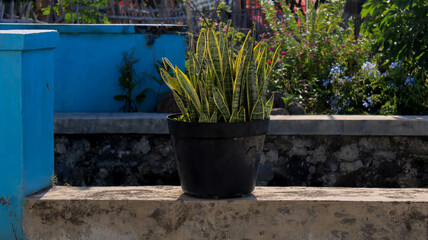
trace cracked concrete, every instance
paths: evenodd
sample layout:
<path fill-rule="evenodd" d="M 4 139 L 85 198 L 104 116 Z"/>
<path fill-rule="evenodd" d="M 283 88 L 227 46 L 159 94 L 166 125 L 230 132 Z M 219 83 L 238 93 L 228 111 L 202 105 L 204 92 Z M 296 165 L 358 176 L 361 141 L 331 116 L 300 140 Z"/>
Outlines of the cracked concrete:
<path fill-rule="evenodd" d="M 28 197 L 24 214 L 24 230 L 28 239 L 177 239 L 209 239 L 324 239 L 428 239 L 428 189 L 324 188 L 292 187 L 257 187 L 253 194 L 244 198 L 222 199 L 215 200 L 194 198 L 183 194 L 179 187 L 165 186 L 148 186 L 144 187 L 57 187 Z"/>

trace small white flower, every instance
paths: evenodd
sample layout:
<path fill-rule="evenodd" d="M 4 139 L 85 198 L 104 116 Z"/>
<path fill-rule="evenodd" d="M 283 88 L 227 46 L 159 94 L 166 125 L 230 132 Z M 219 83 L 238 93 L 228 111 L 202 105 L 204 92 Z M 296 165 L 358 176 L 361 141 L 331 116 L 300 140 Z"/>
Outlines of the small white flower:
<path fill-rule="evenodd" d="M 274 5 L 274 1 L 272 0 L 262 0 L 262 3 L 269 3 L 270 5 Z"/>

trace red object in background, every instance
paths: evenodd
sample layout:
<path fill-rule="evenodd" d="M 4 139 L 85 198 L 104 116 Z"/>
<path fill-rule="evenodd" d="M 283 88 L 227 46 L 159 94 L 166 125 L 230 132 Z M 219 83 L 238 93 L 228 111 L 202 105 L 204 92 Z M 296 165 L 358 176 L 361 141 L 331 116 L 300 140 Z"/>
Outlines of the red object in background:
<path fill-rule="evenodd" d="M 259 0 L 246 0 L 246 8 L 249 9 L 254 9 L 261 8 L 260 3 L 259 5 Z M 301 3 L 300 7 L 303 13 L 305 14 L 306 10 L 306 0 L 301 0 L 300 5 Z M 295 5 L 294 10 L 297 10 L 298 6 L 297 7 L 299 0 L 295 0 Z M 249 11 L 249 13 L 254 15 L 255 13 L 255 11 Z M 281 12 L 281 10 L 277 5 L 276 9 Z M 312 5 L 315 1 L 316 0 L 312 0 Z M 275 0 L 274 2 L 276 2 Z"/>
<path fill-rule="evenodd" d="M 261 10 L 261 6 L 259 2 L 259 0 L 246 0 L 246 5 L 247 13 L 249 17 L 248 18 L 253 24 L 259 27 L 263 27 L 263 24 L 267 24 L 267 23 L 263 18 Z M 294 11 L 298 10 L 298 7 L 305 15 L 306 11 L 306 0 L 295 0 Z M 278 12 L 278 13 L 282 15 L 282 10 L 279 5 L 275 4 L 277 6 L 275 7 Z M 308 0 L 313 4 L 314 4 L 315 0 Z M 299 2 L 300 2 L 300 6 L 297 6 Z"/>

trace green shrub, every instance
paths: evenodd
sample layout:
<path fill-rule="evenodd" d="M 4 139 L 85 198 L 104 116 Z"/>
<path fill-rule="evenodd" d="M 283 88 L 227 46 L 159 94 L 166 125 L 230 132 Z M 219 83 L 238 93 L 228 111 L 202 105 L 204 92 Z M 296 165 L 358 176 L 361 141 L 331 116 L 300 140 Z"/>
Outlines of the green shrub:
<path fill-rule="evenodd" d="M 354 29 L 352 19 L 348 22 L 347 26 L 342 18 L 344 1 L 330 1 L 321 5 L 316 9 L 309 4 L 305 17 L 300 11 L 296 11 L 297 18 L 290 10 L 284 0 L 279 0 L 283 15 L 278 17 L 273 5 L 266 1 L 261 2 L 268 22 L 273 32 L 269 37 L 262 40 L 264 44 L 270 45 L 272 49 L 280 44 L 280 59 L 274 75 L 274 81 L 270 86 L 271 90 L 282 90 L 294 96 L 304 107 L 307 113 L 339 113 L 362 112 L 361 105 L 361 97 L 354 96 L 346 102 L 340 103 L 343 94 L 349 94 L 355 84 L 361 85 L 358 73 L 365 62 L 376 57 L 372 55 L 371 50 L 372 39 L 364 37 L 355 38 Z M 349 107 L 338 107 L 336 103 Z M 339 71 L 340 75 L 334 72 Z"/>
<path fill-rule="evenodd" d="M 368 0 L 363 6 L 361 14 L 364 19 L 363 28 L 366 34 L 371 34 L 375 36 L 376 40 L 374 46 L 375 49 L 381 49 L 385 59 L 392 61 L 390 62 L 401 60 L 405 66 L 428 68 L 428 0 Z"/>
<path fill-rule="evenodd" d="M 279 16 L 273 5 L 268 1 L 263 1 L 262 6 L 273 34 L 263 36 L 262 42 L 272 50 L 277 46 L 281 46 L 279 62 L 276 66 L 273 80 L 270 85 L 270 90 L 281 90 L 287 92 L 299 101 L 308 113 L 313 114 L 420 114 L 427 113 L 426 96 L 426 75 L 412 68 L 408 68 L 409 64 L 397 61 L 385 61 L 385 55 L 373 48 L 376 41 L 371 33 L 355 38 L 354 28 L 352 18 L 345 22 L 342 18 L 344 0 L 332 1 L 322 4 L 316 9 L 309 4 L 305 17 L 299 10 L 294 15 L 283 0 L 279 0 L 283 15 Z"/>
<path fill-rule="evenodd" d="M 61 1 L 56 2 L 53 8 L 57 16 L 61 16 L 64 12 L 64 23 L 102 23 L 106 24 L 110 23 L 108 17 L 101 14 L 98 9 L 103 8 L 109 6 L 109 0 L 79 0 L 63 1 L 59 0 Z M 49 15 L 51 9 L 48 5 L 48 7 L 42 9 L 44 15 Z M 84 9 L 80 9 L 78 14 L 71 10 L 76 10 L 76 5 Z"/>
<path fill-rule="evenodd" d="M 364 22 L 362 29 L 365 34 L 370 34 L 374 36 L 376 40 L 373 45 L 373 50 L 381 53 L 381 58 L 386 71 L 382 80 L 376 83 L 377 87 L 382 88 L 382 93 L 379 94 L 385 101 L 381 108 L 381 113 L 390 114 L 427 114 L 428 112 L 428 43 L 428 0 L 368 0 L 363 6 L 362 15 Z M 392 65 L 399 63 L 400 67 L 394 67 L 393 69 L 388 65 Z"/>

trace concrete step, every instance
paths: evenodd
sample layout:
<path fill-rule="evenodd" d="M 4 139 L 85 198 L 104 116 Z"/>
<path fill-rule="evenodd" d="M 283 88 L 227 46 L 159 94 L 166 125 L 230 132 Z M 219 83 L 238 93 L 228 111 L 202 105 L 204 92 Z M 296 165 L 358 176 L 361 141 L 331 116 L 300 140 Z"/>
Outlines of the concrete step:
<path fill-rule="evenodd" d="M 24 231 L 28 239 L 103 239 L 169 239 L 173 240 L 226 239 L 355 239 L 428 239 L 428 189 L 388 189 L 342 188 L 276 187 L 257 187 L 252 195 L 244 198 L 222 199 L 215 200 L 194 198 L 184 194 L 179 186 L 106 187 L 56 187 L 27 197 L 24 210 Z"/>

